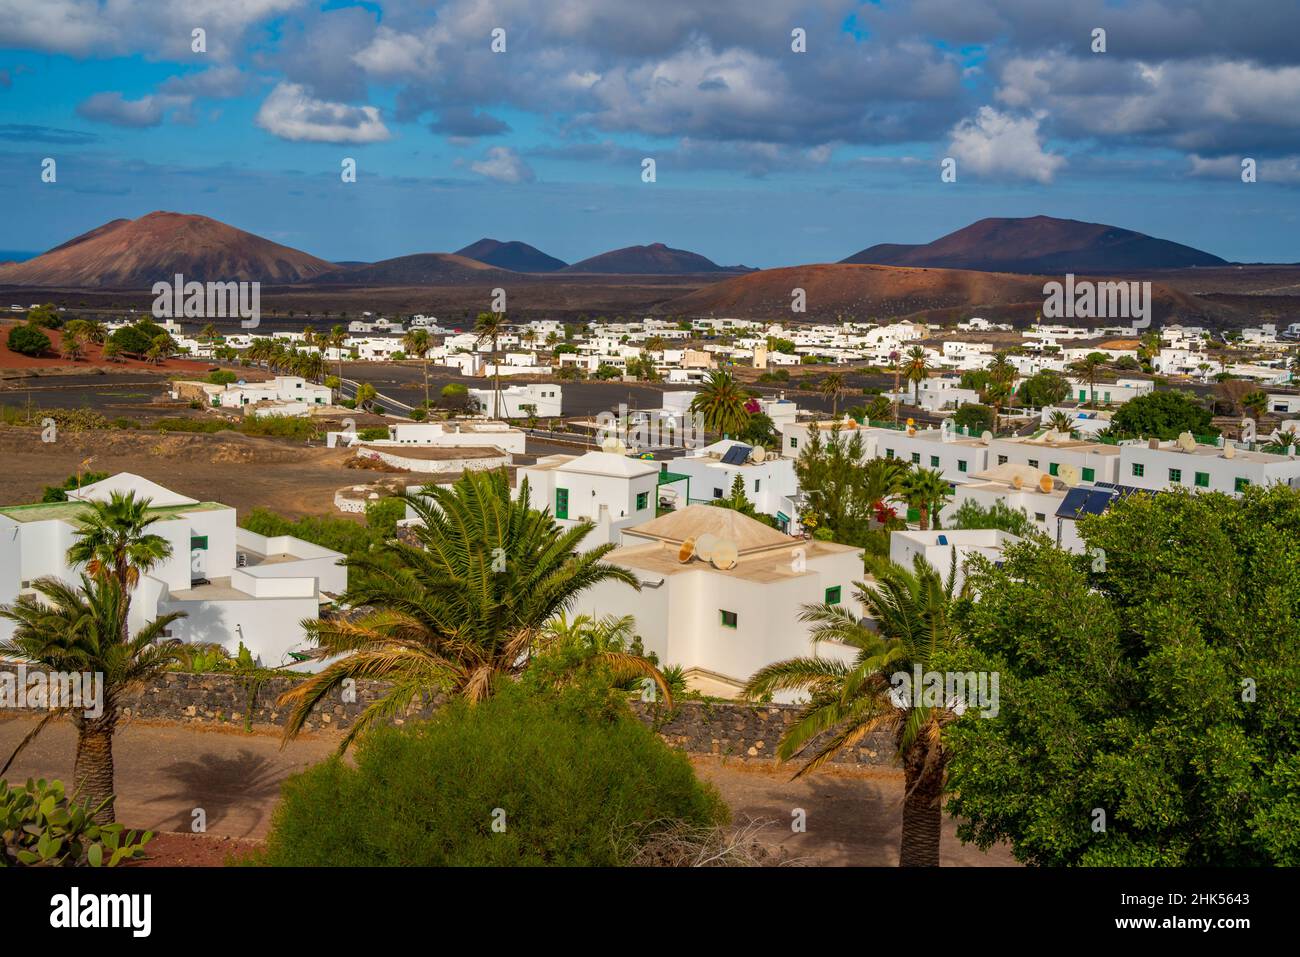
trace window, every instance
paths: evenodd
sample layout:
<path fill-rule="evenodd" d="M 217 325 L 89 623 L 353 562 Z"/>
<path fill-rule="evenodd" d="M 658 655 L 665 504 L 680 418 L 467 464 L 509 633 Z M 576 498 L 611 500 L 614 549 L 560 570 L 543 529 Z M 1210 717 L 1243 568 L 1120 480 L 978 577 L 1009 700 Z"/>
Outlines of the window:
<path fill-rule="evenodd" d="M 190 546 L 191 550 L 199 549 L 208 550 L 208 536 L 198 536 L 192 535 Z"/>
<path fill-rule="evenodd" d="M 1045 523 L 1046 517 L 1045 513 L 1035 513 L 1035 520 L 1041 523 Z"/>
<path fill-rule="evenodd" d="M 1169 480 L 1172 483 L 1181 483 L 1181 469 L 1170 468 L 1168 472 Z"/>
<path fill-rule="evenodd" d="M 967 471 L 967 460 L 958 460 L 957 465 L 958 471 L 963 473 Z"/>
<path fill-rule="evenodd" d="M 894 450 L 890 449 L 886 449 L 886 459 L 894 459 Z"/>
<path fill-rule="evenodd" d="M 1004 464 L 1008 461 L 1008 457 L 1005 455 L 997 455 L 997 464 L 1000 465 Z"/>
<path fill-rule="evenodd" d="M 1048 472 L 1052 476 L 1057 476 L 1059 473 L 1059 464 L 1054 462 L 1049 464 Z"/>
<path fill-rule="evenodd" d="M 798 448 L 798 441 L 797 437 L 791 436 L 790 439 L 790 448 Z"/>
<path fill-rule="evenodd" d="M 721 499 L 723 495 L 723 489 L 714 487 L 713 492 L 713 499 Z"/>
<path fill-rule="evenodd" d="M 1205 472 L 1196 472 L 1194 480 L 1195 486 L 1198 487 L 1205 488 L 1209 486 L 1209 474 Z"/>
<path fill-rule="evenodd" d="M 1027 463 L 1029 467 L 1034 468 L 1038 468 L 1039 462 L 1035 459 L 1029 459 Z"/>
<path fill-rule="evenodd" d="M 563 488 L 556 488 L 555 514 L 558 519 L 568 519 L 568 500 L 569 494 L 567 489 Z"/>
<path fill-rule="evenodd" d="M 1144 477 L 1144 465 L 1140 463 L 1132 463 L 1132 475 L 1135 477 Z"/>
<path fill-rule="evenodd" d="M 1235 492 L 1239 493 L 1243 492 L 1250 483 L 1248 479 L 1243 477 L 1237 477 L 1234 481 L 1234 488 Z"/>
<path fill-rule="evenodd" d="M 756 479 L 754 485 L 754 492 L 757 493 L 760 491 L 761 483 L 761 479 Z"/>
<path fill-rule="evenodd" d="M 1095 480 L 1095 469 L 1087 467 L 1082 468 L 1082 480 L 1091 482 Z"/>
<path fill-rule="evenodd" d="M 636 511 L 644 510 L 647 506 L 648 502 L 648 492 L 637 493 L 636 500 Z"/>
<path fill-rule="evenodd" d="M 725 610 L 720 610 L 721 622 L 722 626 L 735 629 L 737 627 L 738 619 L 737 613 Z"/>
<path fill-rule="evenodd" d="M 911 454 L 911 463 L 919 465 L 920 461 L 920 454 L 915 452 Z"/>
<path fill-rule="evenodd" d="M 835 586 L 825 589 L 825 604 L 839 604 L 841 601 L 841 586 Z"/>
<path fill-rule="evenodd" d="M 932 455 L 930 458 L 930 464 L 931 468 L 935 468 L 939 467 L 939 463 L 940 461 L 938 456 Z"/>

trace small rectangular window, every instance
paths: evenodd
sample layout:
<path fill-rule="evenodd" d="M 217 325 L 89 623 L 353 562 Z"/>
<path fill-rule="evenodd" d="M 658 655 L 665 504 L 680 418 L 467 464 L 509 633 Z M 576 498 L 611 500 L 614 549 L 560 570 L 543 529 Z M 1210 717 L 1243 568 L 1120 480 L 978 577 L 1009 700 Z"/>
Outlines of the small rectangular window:
<path fill-rule="evenodd" d="M 939 457 L 936 455 L 931 455 L 930 458 L 930 464 L 931 468 L 938 468 L 940 463 Z"/>
<path fill-rule="evenodd" d="M 790 439 L 790 448 L 797 448 L 798 444 L 798 440 L 797 437 L 791 436 Z"/>
<path fill-rule="evenodd" d="M 1035 513 L 1035 520 L 1041 523 L 1046 522 L 1046 517 L 1045 513 Z"/>
<path fill-rule="evenodd" d="M 1035 459 L 1028 459 L 1028 466 L 1032 468 L 1038 468 L 1039 462 Z"/>
<path fill-rule="evenodd" d="M 919 465 L 920 461 L 920 454 L 915 452 L 911 454 L 911 463 Z"/>
<path fill-rule="evenodd" d="M 999 465 L 1006 464 L 1009 458 L 1005 455 L 997 455 L 997 464 Z"/>
<path fill-rule="evenodd" d="M 1133 463 L 1132 468 L 1132 475 L 1135 477 L 1144 477 L 1144 465 L 1140 463 Z"/>
<path fill-rule="evenodd" d="M 737 627 L 738 619 L 737 613 L 725 610 L 720 610 L 721 622 L 722 626 L 735 629 Z"/>
<path fill-rule="evenodd" d="M 643 510 L 647 507 L 648 501 L 648 492 L 637 493 L 636 502 L 636 510 Z"/>
<path fill-rule="evenodd" d="M 890 449 L 886 449 L 886 459 L 894 459 L 894 450 Z"/>
<path fill-rule="evenodd" d="M 958 460 L 957 465 L 958 471 L 964 473 L 967 471 L 967 460 Z"/>
<path fill-rule="evenodd" d="M 723 495 L 723 489 L 714 487 L 713 492 L 713 498 L 717 499 L 721 499 Z"/>
<path fill-rule="evenodd" d="M 1209 474 L 1205 472 L 1196 472 L 1194 481 L 1196 487 L 1205 488 L 1209 486 Z"/>
<path fill-rule="evenodd" d="M 1181 483 L 1181 469 L 1170 468 L 1168 471 L 1169 482 L 1173 483 Z"/>
<path fill-rule="evenodd" d="M 1054 462 L 1053 463 L 1049 463 L 1049 467 L 1048 471 L 1051 476 L 1057 476 L 1059 473 L 1059 464 Z"/>
<path fill-rule="evenodd" d="M 1239 477 L 1234 480 L 1234 488 L 1237 493 L 1243 492 L 1250 483 L 1249 479 L 1243 477 Z"/>
<path fill-rule="evenodd" d="M 1087 467 L 1082 469 L 1082 477 L 1084 481 L 1090 482 L 1095 480 L 1095 469 Z"/>
<path fill-rule="evenodd" d="M 839 604 L 841 601 L 841 586 L 835 586 L 825 589 L 825 604 Z"/>
<path fill-rule="evenodd" d="M 200 549 L 204 550 L 208 549 L 208 536 L 196 536 L 192 535 L 190 546 L 191 550 Z"/>

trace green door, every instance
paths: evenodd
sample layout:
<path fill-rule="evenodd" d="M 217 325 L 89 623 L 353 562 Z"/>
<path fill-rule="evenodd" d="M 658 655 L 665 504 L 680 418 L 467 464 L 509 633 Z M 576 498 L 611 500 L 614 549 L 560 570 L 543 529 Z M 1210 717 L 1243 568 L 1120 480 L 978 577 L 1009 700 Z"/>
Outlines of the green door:
<path fill-rule="evenodd" d="M 556 493 L 555 514 L 558 519 L 568 519 L 568 490 L 563 488 L 556 488 Z"/>

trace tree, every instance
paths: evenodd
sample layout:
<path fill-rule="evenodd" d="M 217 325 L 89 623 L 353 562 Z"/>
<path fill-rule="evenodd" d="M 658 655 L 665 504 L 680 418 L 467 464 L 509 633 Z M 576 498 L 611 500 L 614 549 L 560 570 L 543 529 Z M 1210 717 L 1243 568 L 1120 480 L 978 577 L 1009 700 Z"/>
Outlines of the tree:
<path fill-rule="evenodd" d="M 820 391 L 823 396 L 831 399 L 833 404 L 832 413 L 833 418 L 838 418 L 838 401 L 843 392 L 843 375 L 839 373 L 829 373 L 822 380 L 820 384 Z"/>
<path fill-rule="evenodd" d="M 903 478 L 901 493 L 909 507 L 917 509 L 919 516 L 919 528 L 923 531 L 928 530 L 932 517 L 936 528 L 939 528 L 939 515 L 951 494 L 951 486 L 938 470 L 917 467 Z"/>
<path fill-rule="evenodd" d="M 1027 378 L 1021 383 L 1019 391 L 1022 406 L 1039 407 L 1058 405 L 1071 393 L 1068 380 L 1059 373 L 1051 370 L 1045 370 Z"/>
<path fill-rule="evenodd" d="M 1096 408 L 1095 388 L 1098 372 L 1110 361 L 1104 353 L 1094 352 L 1089 354 L 1084 358 L 1071 364 L 1071 369 L 1084 378 L 1089 387 L 1089 406 Z"/>
<path fill-rule="evenodd" d="M 954 571 L 945 582 L 919 555 L 912 571 L 891 563 L 879 568 L 874 583 L 855 582 L 855 597 L 864 607 L 872 625 L 863 624 L 851 609 L 843 605 L 804 605 L 800 618 L 812 624 L 813 642 L 831 641 L 857 649 L 851 664 L 824 657 L 797 658 L 768 665 L 749 679 L 743 694 L 753 700 L 781 691 L 801 691 L 809 698 L 780 741 L 776 752 L 781 761 L 812 752 L 795 776 L 813 772 L 840 751 L 851 748 L 872 732 L 891 733 L 905 777 L 900 866 L 938 866 L 945 773 L 949 755 L 941 731 L 959 718 L 948 705 L 928 706 L 895 695 L 898 675 L 933 671 L 959 644 L 959 635 L 952 618 Z"/>
<path fill-rule="evenodd" d="M 50 349 L 51 343 L 49 337 L 36 326 L 26 325 L 19 325 L 10 329 L 7 338 L 7 346 L 13 352 L 33 357 L 41 355 Z"/>
<path fill-rule="evenodd" d="M 1268 399 L 1266 394 L 1261 390 L 1255 389 L 1243 396 L 1241 400 L 1242 410 L 1257 421 L 1262 420 L 1267 410 Z"/>
<path fill-rule="evenodd" d="M 377 391 L 374 385 L 368 382 L 358 384 L 354 399 L 357 409 L 370 410 L 377 399 L 378 395 Z"/>
<path fill-rule="evenodd" d="M 919 384 L 928 377 L 930 372 L 927 355 L 923 347 L 918 345 L 911 348 L 907 354 L 907 361 L 904 367 L 904 372 L 908 381 L 914 385 L 914 404 L 919 406 Z"/>
<path fill-rule="evenodd" d="M 1250 488 L 1239 498 L 1219 493 L 1173 492 L 1123 497 L 1104 514 L 1079 520 L 1084 545 L 1105 561 L 1069 554 L 1040 539 L 1004 549 L 997 566 L 977 557 L 967 567 L 967 584 L 980 598 L 958 610 L 968 654 L 955 667 L 999 672 L 1001 705 L 998 720 L 965 722 L 950 729 L 950 812 L 964 820 L 957 833 L 982 847 L 1008 840 L 1018 861 L 1042 866 L 1229 867 L 1300 865 L 1300 833 L 1295 776 L 1300 764 L 1300 697 L 1300 538 L 1300 494 L 1284 486 Z"/>
<path fill-rule="evenodd" d="M 338 362 L 338 378 L 342 381 L 343 348 L 347 341 L 348 337 L 346 329 L 343 325 L 335 325 L 332 328 L 326 340 L 329 348 L 336 350 Z"/>
<path fill-rule="evenodd" d="M 1133 398 L 1118 408 L 1112 416 L 1110 427 L 1115 434 L 1131 437 L 1154 437 L 1164 440 L 1174 439 L 1182 432 L 1190 432 L 1196 435 L 1213 434 L 1217 432 L 1211 425 L 1211 414 L 1192 393 L 1173 390 L 1160 390 Z"/>
<path fill-rule="evenodd" d="M 973 499 L 967 499 L 953 513 L 950 524 L 954 529 L 998 529 L 1024 538 L 1036 531 L 1036 526 L 1025 510 L 1011 507 L 1004 500 L 995 500 L 987 509 Z"/>
<path fill-rule="evenodd" d="M 403 347 L 407 353 L 418 358 L 422 365 L 425 399 L 425 406 L 428 407 L 430 401 L 428 377 L 428 352 L 431 347 L 431 338 L 428 331 L 424 329 L 411 329 L 403 337 Z"/>
<path fill-rule="evenodd" d="M 60 672 L 90 672 L 99 676 L 103 697 L 102 710 L 72 702 L 50 711 L 20 743 L 0 772 L 1 776 L 31 741 L 53 720 L 67 714 L 76 726 L 77 738 L 73 777 L 75 794 L 92 808 L 104 804 L 96 819 L 102 823 L 115 821 L 113 743 L 122 697 L 157 677 L 179 658 L 179 641 L 163 637 L 166 630 L 185 613 L 176 611 L 147 622 L 132 639 L 127 634 L 129 595 L 115 577 L 80 575 L 80 589 L 52 576 L 32 582 L 37 595 L 21 594 L 14 603 L 0 606 L 0 616 L 15 624 L 12 638 L 0 643 L 0 652 Z"/>
<path fill-rule="evenodd" d="M 889 417 L 894 408 L 893 404 L 882 396 L 877 395 L 871 399 L 865 408 L 864 418 L 869 422 L 880 422 Z"/>
<path fill-rule="evenodd" d="M 1058 409 L 1050 414 L 1047 420 L 1046 424 L 1049 429 L 1061 434 L 1072 437 L 1075 435 L 1074 420 L 1070 414 Z"/>
<path fill-rule="evenodd" d="M 897 459 L 875 458 L 863 462 L 864 446 L 860 433 L 855 430 L 844 431 L 837 425 L 824 434 L 822 429 L 810 429 L 809 438 L 795 464 L 796 476 L 807 497 L 808 509 L 819 529 L 828 529 L 835 541 L 865 545 L 872 521 L 883 502 L 899 494 L 908 465 Z"/>
<path fill-rule="evenodd" d="M 494 389 L 492 418 L 496 419 L 500 417 L 500 365 L 497 359 L 498 338 L 506 331 L 505 314 L 488 312 L 480 312 L 477 317 L 475 326 L 476 342 L 481 345 L 485 342 L 490 342 L 494 369 Z"/>
<path fill-rule="evenodd" d="M 356 618 L 319 619 L 305 623 L 309 633 L 329 656 L 346 655 L 279 699 L 281 706 L 290 709 L 285 728 L 286 739 L 300 732 L 314 705 L 348 679 L 382 679 L 391 687 L 362 713 L 340 746 L 345 749 L 360 731 L 403 711 L 418 699 L 441 691 L 476 701 L 492 695 L 499 680 L 520 674 L 544 625 L 592 585 L 613 579 L 640 588 L 636 577 L 625 569 L 602 562 L 614 545 L 610 542 L 584 552 L 578 546 L 594 525 L 587 520 L 562 528 L 548 512 L 531 509 L 526 479 L 513 499 L 503 470 L 498 473 L 468 472 L 452 486 L 426 486 L 420 493 L 402 496 L 421 523 L 412 528 L 413 542 L 395 539 L 382 542 L 367 553 L 348 557 L 343 564 L 362 573 L 356 586 L 350 584 L 344 603 L 367 610 Z"/>
<path fill-rule="evenodd" d="M 112 578 L 123 588 L 122 640 L 126 642 L 127 616 L 133 591 L 141 576 L 172 555 L 172 547 L 166 538 L 148 530 L 161 516 L 150 513 L 151 499 L 136 497 L 134 492 L 112 492 L 108 500 L 91 501 L 77 517 L 78 525 L 66 557 L 70 565 L 85 565 L 88 573 L 97 580 Z"/>
<path fill-rule="evenodd" d="M 745 426 L 737 436 L 738 440 L 754 446 L 774 447 L 780 442 L 773 420 L 766 414 L 762 412 L 751 412 Z"/>
<path fill-rule="evenodd" d="M 710 372 L 691 403 L 690 410 L 701 415 L 705 429 L 725 436 L 737 434 L 743 431 L 748 421 L 749 415 L 745 408 L 748 397 L 730 373 L 720 370 Z"/>
<path fill-rule="evenodd" d="M 958 428 L 966 428 L 968 434 L 975 435 L 981 434 L 985 431 L 992 431 L 994 423 L 993 411 L 990 407 L 977 403 L 965 403 L 953 414 L 952 419 L 954 426 Z"/>
<path fill-rule="evenodd" d="M 152 363 L 159 364 L 171 357 L 176 351 L 176 343 L 169 334 L 164 333 L 154 338 L 145 354 L 146 360 Z"/>
<path fill-rule="evenodd" d="M 667 681 L 652 659 L 635 651 L 640 641 L 635 632 L 635 618 L 631 615 L 620 616 L 606 615 L 598 619 L 586 614 L 580 614 L 571 619 L 562 611 L 543 626 L 536 641 L 535 650 L 538 655 L 549 655 L 571 676 L 594 668 L 607 669 L 616 684 L 629 690 L 642 687 L 646 680 L 653 682 L 664 695 L 668 706 L 672 706 L 672 693 Z"/>

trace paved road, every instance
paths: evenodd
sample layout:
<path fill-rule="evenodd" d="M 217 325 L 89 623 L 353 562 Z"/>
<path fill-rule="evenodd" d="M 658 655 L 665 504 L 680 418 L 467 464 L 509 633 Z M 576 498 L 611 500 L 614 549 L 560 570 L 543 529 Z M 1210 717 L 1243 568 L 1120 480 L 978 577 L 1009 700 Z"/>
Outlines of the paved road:
<path fill-rule="evenodd" d="M 266 834 L 283 779 L 332 754 L 338 738 L 324 734 L 301 738 L 281 751 L 278 736 L 134 722 L 119 730 L 115 745 L 119 819 L 130 826 L 171 831 L 189 831 L 194 808 L 205 809 L 209 834 L 241 838 L 261 838 Z M 790 771 L 703 758 L 695 761 L 699 776 L 714 783 L 732 808 L 735 824 L 751 820 L 772 822 L 760 832 L 763 842 L 783 847 L 788 854 L 815 864 L 896 866 L 901 820 L 902 781 L 899 773 L 832 770 L 791 782 Z M 11 781 L 37 777 L 70 779 L 76 737 L 67 721 L 52 724 L 7 774 Z M 958 843 L 951 820 L 945 822 L 942 856 L 944 866 L 982 866 L 1014 864 L 1009 852 L 999 847 L 987 854 Z M 30 716 L 0 715 L 0 752 L 5 758 L 34 722 Z M 796 807 L 806 811 L 807 831 L 796 834 L 790 829 Z"/>

